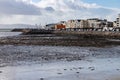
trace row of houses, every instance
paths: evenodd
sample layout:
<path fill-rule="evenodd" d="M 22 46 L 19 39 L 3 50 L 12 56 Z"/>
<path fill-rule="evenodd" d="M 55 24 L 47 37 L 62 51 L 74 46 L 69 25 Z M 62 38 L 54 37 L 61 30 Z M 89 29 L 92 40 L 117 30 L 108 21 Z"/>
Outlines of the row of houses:
<path fill-rule="evenodd" d="M 120 27 L 120 14 L 117 19 L 115 19 L 117 20 L 113 22 L 111 21 L 107 21 L 107 19 L 105 19 L 93 18 L 84 20 L 80 19 L 73 20 L 63 21 L 58 22 L 60 23 L 52 24 L 48 24 L 44 27 L 47 29 L 53 29 L 57 30 L 66 29 L 86 29 L 84 28 L 89 29 L 105 29 L 103 30 L 110 29 Z"/>

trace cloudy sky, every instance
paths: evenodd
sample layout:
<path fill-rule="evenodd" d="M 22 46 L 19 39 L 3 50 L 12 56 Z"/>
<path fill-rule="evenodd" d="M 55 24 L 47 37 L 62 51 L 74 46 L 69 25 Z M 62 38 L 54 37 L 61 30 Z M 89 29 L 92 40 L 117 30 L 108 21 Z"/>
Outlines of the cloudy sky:
<path fill-rule="evenodd" d="M 81 19 L 92 18 L 97 17 L 103 19 L 105 18 L 112 21 L 116 18 L 118 13 L 120 13 L 120 4 L 119 6 L 120 0 L 0 0 L 0 24 L 16 24 L 20 23 L 25 24 L 40 24 L 44 25 L 44 24 L 57 22 L 62 20 L 75 19 Z"/>

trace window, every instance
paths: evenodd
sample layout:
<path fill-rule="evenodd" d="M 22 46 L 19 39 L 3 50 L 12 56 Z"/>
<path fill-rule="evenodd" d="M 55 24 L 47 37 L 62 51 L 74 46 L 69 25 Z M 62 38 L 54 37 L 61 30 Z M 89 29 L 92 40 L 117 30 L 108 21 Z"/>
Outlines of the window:
<path fill-rule="evenodd" d="M 117 22 L 119 22 L 119 18 L 117 18 Z"/>

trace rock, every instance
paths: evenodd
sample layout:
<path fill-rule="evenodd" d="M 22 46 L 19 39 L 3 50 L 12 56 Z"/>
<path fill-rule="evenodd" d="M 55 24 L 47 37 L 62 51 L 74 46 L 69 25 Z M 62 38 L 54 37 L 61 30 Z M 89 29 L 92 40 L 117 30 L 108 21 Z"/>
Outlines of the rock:
<path fill-rule="evenodd" d="M 68 69 L 63 69 L 66 70 Z"/>
<path fill-rule="evenodd" d="M 71 68 L 70 70 L 72 70 Z"/>
<path fill-rule="evenodd" d="M 83 67 L 79 67 L 79 69 L 83 69 Z"/>
<path fill-rule="evenodd" d="M 73 67 L 74 70 L 77 70 L 77 68 Z"/>
<path fill-rule="evenodd" d="M 40 80 L 44 80 L 44 78 L 40 78 Z"/>
<path fill-rule="evenodd" d="M 78 74 L 81 72 L 76 72 Z"/>
<path fill-rule="evenodd" d="M 115 69 L 118 71 L 120 71 L 120 69 Z"/>
<path fill-rule="evenodd" d="M 0 71 L 1 74 L 3 72 L 1 71 Z"/>
<path fill-rule="evenodd" d="M 56 73 L 59 74 L 63 74 L 61 73 Z"/>
<path fill-rule="evenodd" d="M 95 70 L 95 67 L 89 67 L 88 69 L 92 70 L 91 71 Z"/>

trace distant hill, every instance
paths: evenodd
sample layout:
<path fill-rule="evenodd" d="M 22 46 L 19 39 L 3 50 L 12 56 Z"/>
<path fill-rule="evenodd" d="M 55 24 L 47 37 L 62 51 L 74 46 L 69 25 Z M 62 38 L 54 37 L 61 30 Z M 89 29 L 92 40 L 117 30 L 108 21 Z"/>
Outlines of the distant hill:
<path fill-rule="evenodd" d="M 0 29 L 8 29 L 21 28 L 38 28 L 39 26 L 27 24 L 0 24 Z"/>

